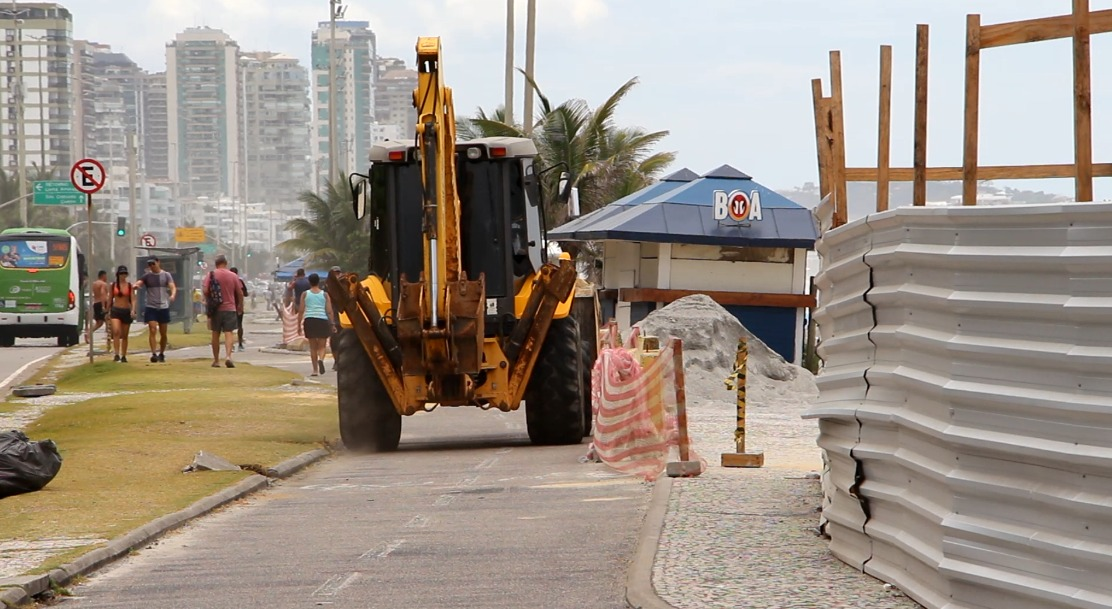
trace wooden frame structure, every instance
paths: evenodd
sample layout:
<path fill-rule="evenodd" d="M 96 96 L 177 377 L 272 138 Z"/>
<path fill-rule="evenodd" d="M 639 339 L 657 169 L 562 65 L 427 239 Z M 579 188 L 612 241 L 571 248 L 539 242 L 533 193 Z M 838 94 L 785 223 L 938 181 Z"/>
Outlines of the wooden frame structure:
<path fill-rule="evenodd" d="M 830 51 L 831 96 L 824 96 L 822 79 L 813 79 L 812 85 L 821 196 L 833 195 L 833 227 L 844 225 L 848 221 L 847 186 L 848 182 L 877 182 L 876 211 L 888 210 L 889 203 L 889 184 L 894 181 L 913 181 L 913 205 L 925 206 L 928 181 L 963 181 L 962 205 L 976 205 L 978 180 L 1015 179 L 1075 178 L 1075 199 L 1080 202 L 1092 202 L 1094 177 L 1112 177 L 1112 163 L 1093 164 L 1090 35 L 1112 32 L 1112 9 L 1090 12 L 1088 0 L 1073 0 L 1072 14 L 983 26 L 978 14 L 967 15 L 963 165 L 959 167 L 927 167 L 927 104 L 929 56 L 929 25 L 917 25 L 915 84 L 915 117 L 913 166 L 909 168 L 890 168 L 892 55 L 891 45 L 880 47 L 880 80 L 877 166 L 847 168 L 840 51 Z M 984 49 L 1073 37 L 1074 93 L 1074 162 L 1070 164 L 983 166 L 978 164 L 980 79 L 981 53 Z"/>

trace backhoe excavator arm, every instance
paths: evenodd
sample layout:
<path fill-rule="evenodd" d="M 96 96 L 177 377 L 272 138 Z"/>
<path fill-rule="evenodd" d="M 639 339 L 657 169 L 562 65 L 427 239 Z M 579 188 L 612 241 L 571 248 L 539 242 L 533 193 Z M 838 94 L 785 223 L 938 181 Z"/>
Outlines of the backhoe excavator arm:
<path fill-rule="evenodd" d="M 427 307 L 428 318 L 433 327 L 444 324 L 446 293 L 444 286 L 459 280 L 461 265 L 460 209 L 456 183 L 455 142 L 456 133 L 452 90 L 443 83 L 441 72 L 441 46 L 439 37 L 420 37 L 417 43 L 418 86 L 414 93 L 414 104 L 417 111 L 416 139 L 419 147 L 423 194 L 424 265 L 430 300 Z"/>

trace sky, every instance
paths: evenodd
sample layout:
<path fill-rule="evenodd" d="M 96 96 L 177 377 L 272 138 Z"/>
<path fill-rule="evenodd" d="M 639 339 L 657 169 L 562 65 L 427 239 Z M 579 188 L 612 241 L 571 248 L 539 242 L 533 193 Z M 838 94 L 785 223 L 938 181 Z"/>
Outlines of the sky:
<path fill-rule="evenodd" d="M 670 132 L 661 148 L 678 153 L 674 170 L 685 166 L 701 174 L 728 163 L 772 188 L 790 188 L 817 179 L 811 79 L 822 77 L 829 93 L 829 50 L 841 50 L 846 110 L 847 156 L 849 166 L 876 166 L 879 45 L 894 46 L 892 165 L 910 166 L 912 153 L 914 60 L 916 23 L 930 24 L 929 165 L 961 165 L 965 30 L 965 14 L 976 11 L 987 24 L 1069 13 L 1070 0 L 537 0 L 536 82 L 553 103 L 577 97 L 597 106 L 630 77 L 640 80 L 617 114 L 619 123 Z M 225 30 L 245 49 L 284 52 L 308 62 L 311 30 L 328 18 L 328 0 L 61 0 L 74 13 L 74 37 L 109 44 L 152 72 L 165 69 L 165 44 L 184 28 L 203 25 Z M 980 164 L 1070 163 L 1073 158 L 1072 41 L 1061 40 L 986 50 L 982 55 Z M 471 115 L 477 107 L 492 109 L 502 103 L 505 57 L 505 0 L 345 0 L 347 19 L 369 21 L 378 38 L 379 54 L 413 61 L 415 40 L 422 35 L 442 36 L 445 79 L 454 90 L 457 115 Z M 1112 161 L 1112 33 L 1092 38 L 1095 162 Z M 1071 195 L 1072 179 L 997 183 Z M 525 0 L 517 0 L 517 66 L 524 66 Z M 1112 177 L 1096 180 L 1097 199 L 1112 200 Z M 524 81 L 517 77 L 516 114 L 521 115 Z M 1091 10 L 1112 9 L 1112 0 L 1091 0 Z"/>

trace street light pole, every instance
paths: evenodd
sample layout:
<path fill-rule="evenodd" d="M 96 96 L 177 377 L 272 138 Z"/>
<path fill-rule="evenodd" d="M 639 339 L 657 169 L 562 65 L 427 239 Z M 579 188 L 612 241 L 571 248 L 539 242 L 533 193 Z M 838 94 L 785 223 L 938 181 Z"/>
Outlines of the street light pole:
<path fill-rule="evenodd" d="M 22 55 L 22 27 L 23 20 L 18 17 L 27 10 L 17 10 L 16 0 L 12 0 L 11 14 L 16 34 L 15 46 L 16 50 L 14 59 L 15 63 L 15 88 L 14 95 L 16 104 L 17 152 L 17 161 L 19 192 L 21 196 L 27 192 L 26 184 L 25 137 L 24 97 Z M 20 218 L 21 226 L 27 227 L 29 222 L 28 215 L 29 211 L 27 201 L 23 200 L 20 206 Z"/>
<path fill-rule="evenodd" d="M 125 237 L 126 264 L 135 264 L 135 242 L 139 236 L 136 224 L 136 173 L 137 157 L 136 142 L 137 136 L 133 133 L 127 133 L 127 140 L 128 178 L 129 230 L 131 234 Z M 142 230 L 146 230 L 150 227 L 145 224 Z M 114 249 L 112 255 L 116 255 Z"/>
<path fill-rule="evenodd" d="M 243 226 L 243 255 L 241 261 L 246 269 L 246 261 L 248 249 L 247 214 L 247 205 L 249 204 L 250 190 L 250 177 L 248 157 L 250 149 L 248 145 L 248 107 L 246 94 L 247 90 L 246 83 L 247 75 L 246 64 L 245 67 L 242 82 L 242 92 L 241 90 L 243 113 L 243 136 L 244 164 L 243 169 L 244 181 L 241 214 L 241 219 Z"/>
<path fill-rule="evenodd" d="M 509 125 L 513 125 L 513 110 L 514 88 L 513 70 L 514 48 L 514 0 L 507 0 L 506 48 L 505 69 L 505 79 L 504 122 Z"/>
<path fill-rule="evenodd" d="M 534 77 L 534 66 L 536 27 L 536 0 L 528 0 L 527 7 L 526 57 L 526 68 L 527 82 L 524 89 L 524 108 L 523 123 L 525 135 L 530 135 L 532 130 L 533 116 L 534 92 L 532 84 Z"/>
<path fill-rule="evenodd" d="M 328 61 L 329 78 L 328 91 L 328 105 L 329 115 L 328 119 L 329 145 L 329 181 L 335 180 L 337 175 L 336 116 L 336 81 L 335 58 L 336 19 L 338 7 L 342 0 L 329 0 L 330 8 L 330 31 L 328 47 L 329 56 Z"/>

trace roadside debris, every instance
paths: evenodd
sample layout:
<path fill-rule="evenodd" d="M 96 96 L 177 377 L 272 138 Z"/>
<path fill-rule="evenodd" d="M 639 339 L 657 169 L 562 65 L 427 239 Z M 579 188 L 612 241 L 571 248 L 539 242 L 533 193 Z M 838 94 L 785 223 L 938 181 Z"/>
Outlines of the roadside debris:
<path fill-rule="evenodd" d="M 56 386 L 52 384 L 38 384 L 34 385 L 28 385 L 18 386 L 12 389 L 12 396 L 31 398 L 49 396 L 55 394 L 56 390 Z"/>
<path fill-rule="evenodd" d="M 53 440 L 32 441 L 21 431 L 13 430 L 0 433 L 0 498 L 42 490 L 57 474 L 61 469 L 62 459 Z"/>
<path fill-rule="evenodd" d="M 183 473 L 189 473 L 199 471 L 238 471 L 242 468 L 234 464 L 219 456 L 208 454 L 203 451 L 199 451 L 191 464 L 182 470 Z"/>

